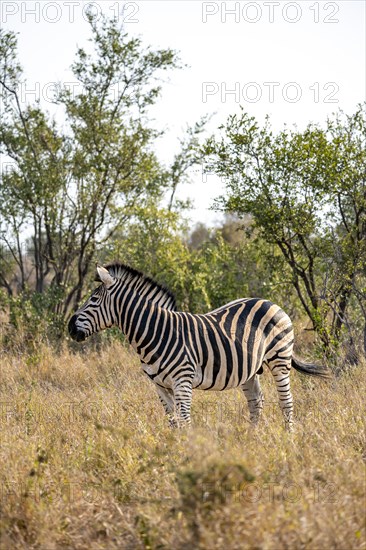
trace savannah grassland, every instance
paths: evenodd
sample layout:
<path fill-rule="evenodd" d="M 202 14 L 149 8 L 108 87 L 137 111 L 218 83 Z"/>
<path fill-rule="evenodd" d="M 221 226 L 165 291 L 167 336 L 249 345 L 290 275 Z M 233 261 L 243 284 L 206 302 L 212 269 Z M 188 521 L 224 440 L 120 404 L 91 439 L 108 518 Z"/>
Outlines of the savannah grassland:
<path fill-rule="evenodd" d="M 97 350 L 89 346 L 70 349 L 65 345 L 58 353 L 41 344 L 28 353 L 3 353 L 1 360 L 1 542 L 1 550 L 20 549 L 259 549 L 278 550 L 287 549 L 348 550 L 365 548 L 365 457 L 364 401 L 366 393 L 365 364 L 354 367 L 329 383 L 307 378 L 294 371 L 291 376 L 296 413 L 296 428 L 292 435 L 285 433 L 277 403 L 276 391 L 268 371 L 261 377 L 267 403 L 260 426 L 255 430 L 249 429 L 246 403 L 238 390 L 216 393 L 195 391 L 193 407 L 193 427 L 188 430 L 170 430 L 153 386 L 140 370 L 137 357 L 120 343 L 113 342 Z"/>

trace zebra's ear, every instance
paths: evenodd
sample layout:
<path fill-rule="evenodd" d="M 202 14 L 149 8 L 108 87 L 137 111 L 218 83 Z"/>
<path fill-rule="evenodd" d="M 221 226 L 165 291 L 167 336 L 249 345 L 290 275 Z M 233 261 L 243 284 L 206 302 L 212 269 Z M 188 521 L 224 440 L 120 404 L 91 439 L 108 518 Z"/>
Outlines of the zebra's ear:
<path fill-rule="evenodd" d="M 115 280 L 110 274 L 107 269 L 101 266 L 97 265 L 97 273 L 100 280 L 107 288 L 111 286 L 115 281 Z"/>

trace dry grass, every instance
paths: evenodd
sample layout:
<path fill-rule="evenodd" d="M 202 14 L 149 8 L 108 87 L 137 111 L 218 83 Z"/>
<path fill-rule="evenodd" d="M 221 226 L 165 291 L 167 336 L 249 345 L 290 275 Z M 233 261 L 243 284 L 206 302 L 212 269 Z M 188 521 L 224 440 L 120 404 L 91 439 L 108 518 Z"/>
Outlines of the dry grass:
<path fill-rule="evenodd" d="M 169 429 L 153 387 L 140 370 L 135 356 L 118 343 L 97 352 L 73 353 L 65 348 L 58 356 L 49 348 L 40 346 L 32 355 L 5 355 L 1 361 L 1 519 L 1 549 L 140 549 L 291 549 L 345 550 L 365 548 L 365 462 L 366 455 L 363 406 L 366 393 L 365 363 L 329 384 L 305 378 L 293 371 L 292 383 L 296 409 L 296 426 L 294 435 L 285 434 L 272 379 L 267 371 L 262 377 L 266 403 L 262 422 L 256 431 L 249 430 L 246 405 L 238 390 L 219 393 L 194 392 L 193 427 L 187 431 L 173 431 Z"/>

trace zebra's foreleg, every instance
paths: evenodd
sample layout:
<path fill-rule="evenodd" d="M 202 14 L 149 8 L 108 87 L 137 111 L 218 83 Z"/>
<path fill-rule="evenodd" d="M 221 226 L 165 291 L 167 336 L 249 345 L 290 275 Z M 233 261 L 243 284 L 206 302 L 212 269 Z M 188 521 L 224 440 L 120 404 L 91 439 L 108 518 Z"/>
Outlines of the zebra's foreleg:
<path fill-rule="evenodd" d="M 191 377 L 185 376 L 185 377 L 176 381 L 173 388 L 175 405 L 175 411 L 177 423 L 178 427 L 182 427 L 190 425 L 191 420 L 190 416 L 192 397 L 192 384 L 193 376 Z"/>
<path fill-rule="evenodd" d="M 174 417 L 174 396 L 173 391 L 167 388 L 164 388 L 160 386 L 155 386 L 160 400 L 163 406 L 165 413 L 169 419 L 169 423 L 171 427 L 176 427 L 177 425 L 176 419 Z"/>
<path fill-rule="evenodd" d="M 259 376 L 255 374 L 255 376 L 242 385 L 241 388 L 247 400 L 249 409 L 250 417 L 250 421 L 253 426 L 257 424 L 261 415 L 263 409 L 264 401 L 264 397 L 260 387 Z"/>
<path fill-rule="evenodd" d="M 275 381 L 279 398 L 280 405 L 283 415 L 285 423 L 285 426 L 288 431 L 292 431 L 293 427 L 293 400 L 290 388 L 290 381 L 291 359 L 289 361 L 283 360 L 274 364 L 269 362 L 268 364 Z"/>

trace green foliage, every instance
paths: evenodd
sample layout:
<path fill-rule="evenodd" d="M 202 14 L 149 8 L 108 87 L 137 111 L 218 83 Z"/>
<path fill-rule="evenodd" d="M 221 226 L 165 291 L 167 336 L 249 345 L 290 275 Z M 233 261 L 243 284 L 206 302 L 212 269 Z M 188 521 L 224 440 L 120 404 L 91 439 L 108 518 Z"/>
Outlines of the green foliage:
<path fill-rule="evenodd" d="M 291 272 L 291 283 L 309 319 L 327 351 L 337 348 L 344 327 L 349 327 L 347 312 L 352 294 L 357 292 L 356 283 L 366 261 L 366 184 L 364 168 L 366 161 L 366 117 L 365 106 L 359 106 L 354 116 L 346 116 L 341 112 L 329 119 L 324 129 L 311 124 L 303 131 L 286 128 L 276 134 L 272 131 L 268 117 L 263 127 L 245 113 L 229 117 L 226 124 L 221 126 L 222 136 L 208 139 L 203 151 L 208 160 L 207 167 L 225 179 L 228 193 L 217 200 L 217 207 L 240 216 L 250 215 L 259 236 L 269 245 L 275 245 Z"/>
<path fill-rule="evenodd" d="M 0 250 L 0 283 L 12 295 L 16 283 L 24 294 L 28 286 L 41 295 L 54 286 L 63 289 L 62 300 L 56 307 L 56 314 L 64 317 L 79 303 L 97 251 L 114 234 L 144 211 L 145 205 L 158 205 L 167 191 L 171 192 L 170 210 L 174 207 L 174 194 L 176 187 L 195 160 L 194 151 L 197 146 L 197 137 L 204 125 L 203 120 L 187 131 L 187 138 L 181 140 L 182 152 L 176 155 L 171 167 L 162 166 L 154 151 L 154 142 L 162 134 L 154 128 L 148 117 L 150 107 L 160 98 L 162 74 L 181 66 L 174 50 L 145 48 L 139 38 L 128 38 L 115 19 L 102 18 L 98 21 L 89 14 L 92 49 L 79 48 L 72 69 L 79 86 L 71 90 L 61 84 L 55 101 L 63 107 L 66 120 L 61 128 L 38 104 L 21 107 L 17 90 L 22 81 L 21 69 L 17 62 L 15 34 L 6 32 L 1 33 L 0 93 L 5 104 L 5 114 L 0 125 L 0 151 L 14 162 L 0 180 L 0 239 L 4 245 Z M 30 245 L 24 250 L 24 235 L 29 235 Z"/>
<path fill-rule="evenodd" d="M 157 207 L 153 202 L 146 206 L 138 208 L 136 212 L 136 222 L 130 224 L 117 233 L 108 247 L 104 248 L 102 259 L 109 260 L 113 258 L 128 264 L 150 275 L 166 285 L 175 293 L 180 307 L 189 307 L 190 290 L 187 276 L 191 263 L 190 252 L 187 245 L 182 237 L 185 227 L 179 213 L 166 209 Z"/>
<path fill-rule="evenodd" d="M 195 237 L 195 229 L 191 234 L 179 213 L 151 206 L 138 212 L 136 223 L 128 225 L 123 231 L 118 232 L 108 248 L 103 248 L 100 261 L 108 261 L 114 259 L 130 264 L 160 281 L 174 292 L 180 309 L 203 313 L 220 306 L 237 298 L 248 296 L 257 296 L 278 301 L 292 311 L 292 302 L 289 297 L 290 275 L 280 255 L 274 252 L 273 248 L 257 235 L 240 231 L 243 224 L 234 219 L 227 219 L 221 227 L 202 231 L 202 225 L 196 228 L 201 237 Z"/>
<path fill-rule="evenodd" d="M 262 127 L 244 112 L 230 117 L 218 137 L 211 137 L 201 149 L 199 141 L 208 116 L 188 127 L 169 166 L 162 165 L 153 148 L 161 133 L 149 119 L 150 107 L 160 98 L 162 76 L 182 65 L 175 50 L 146 48 L 139 38 L 130 38 L 115 21 L 88 15 L 91 34 L 90 48 L 79 47 L 71 70 L 80 86 L 72 91 L 63 85 L 54 100 L 65 110 L 65 120 L 62 128 L 38 104 L 21 107 L 17 91 L 24 78 L 17 58 L 17 43 L 15 33 L 0 31 L 0 92 L 5 112 L 0 125 L 0 152 L 14 163 L 0 178 L 0 287 L 6 290 L 5 311 L 10 313 L 12 327 L 24 327 L 25 341 L 39 334 L 61 334 L 64 321 L 93 285 L 92 280 L 94 261 L 121 260 L 151 275 L 174 291 L 180 308 L 203 313 L 244 295 L 263 297 L 279 303 L 294 318 L 299 317 L 300 305 L 328 355 L 337 353 L 340 342 L 346 342 L 352 356 L 361 332 L 366 336 L 366 194 L 365 190 L 366 140 L 365 106 L 360 105 L 352 116 L 338 112 L 322 127 L 310 123 L 304 131 L 286 128 L 275 134 L 268 118 Z M 178 184 L 189 179 L 189 169 L 205 156 L 208 168 L 226 180 L 227 192 L 215 205 L 230 214 L 222 226 L 209 229 L 201 225 L 192 230 L 183 215 L 188 205 L 175 199 Z"/>
<path fill-rule="evenodd" d="M 63 318 L 55 312 L 56 306 L 62 298 L 62 289 L 54 287 L 50 287 L 43 293 L 36 293 L 28 290 L 19 295 L 11 296 L 4 295 L 1 301 L 4 311 L 8 311 L 8 325 L 2 336 L 2 343 L 5 349 L 32 350 L 36 351 L 40 342 L 56 342 L 63 332 L 64 326 Z"/>

